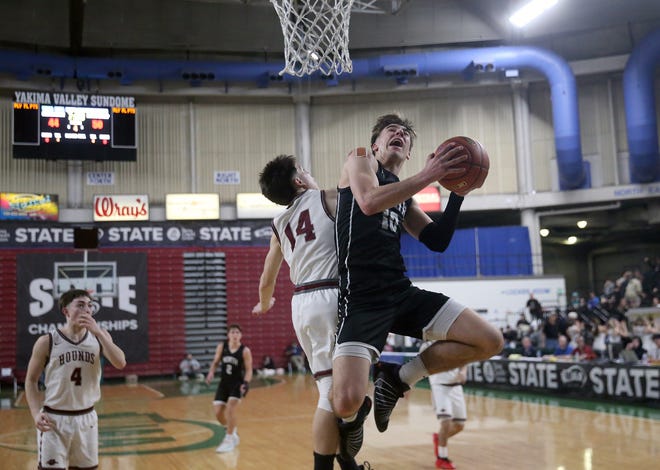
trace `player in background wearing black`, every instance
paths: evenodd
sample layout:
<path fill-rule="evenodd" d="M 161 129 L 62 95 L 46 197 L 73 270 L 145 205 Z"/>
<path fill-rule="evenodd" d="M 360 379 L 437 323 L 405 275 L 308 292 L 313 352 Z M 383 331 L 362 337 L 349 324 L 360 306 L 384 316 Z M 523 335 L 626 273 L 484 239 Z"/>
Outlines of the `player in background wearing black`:
<path fill-rule="evenodd" d="M 221 376 L 213 402 L 216 418 L 225 428 L 225 437 L 215 451 L 221 453 L 233 451 L 240 441 L 237 431 L 238 420 L 237 411 L 242 399 L 247 395 L 252 377 L 252 357 L 250 349 L 241 343 L 242 331 L 239 325 L 233 324 L 228 327 L 228 341 L 217 346 L 214 358 L 206 378 L 206 383 L 210 384 L 214 377 L 217 366 L 221 364 Z"/>

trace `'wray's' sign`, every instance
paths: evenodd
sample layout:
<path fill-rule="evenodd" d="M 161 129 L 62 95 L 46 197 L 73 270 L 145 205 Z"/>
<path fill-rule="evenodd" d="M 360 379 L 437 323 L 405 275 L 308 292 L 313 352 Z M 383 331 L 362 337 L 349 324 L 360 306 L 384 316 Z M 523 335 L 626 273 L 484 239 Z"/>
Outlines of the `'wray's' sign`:
<path fill-rule="evenodd" d="M 147 195 L 94 195 L 94 221 L 140 221 L 149 220 L 149 204 Z"/>

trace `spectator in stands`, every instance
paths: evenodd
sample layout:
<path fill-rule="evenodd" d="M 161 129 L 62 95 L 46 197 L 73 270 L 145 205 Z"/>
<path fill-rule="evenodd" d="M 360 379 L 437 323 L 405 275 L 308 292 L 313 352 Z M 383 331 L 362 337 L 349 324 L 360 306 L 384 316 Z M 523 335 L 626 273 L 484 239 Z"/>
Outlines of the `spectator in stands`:
<path fill-rule="evenodd" d="M 293 340 L 290 345 L 289 344 L 285 350 L 285 354 L 289 363 L 291 371 L 302 373 L 306 372 L 305 364 L 305 360 L 302 349 L 296 340 Z"/>
<path fill-rule="evenodd" d="M 539 353 L 537 349 L 533 346 L 530 336 L 524 336 L 521 340 L 521 349 L 520 353 L 522 357 L 538 357 Z"/>
<path fill-rule="evenodd" d="M 200 381 L 204 381 L 204 376 L 201 371 L 201 366 L 199 362 L 194 358 L 192 353 L 187 353 L 184 359 L 180 362 L 179 367 L 180 374 L 178 379 L 183 381 L 191 379 L 195 379 Z"/>
<path fill-rule="evenodd" d="M 605 339 L 605 342 L 607 350 L 607 356 L 611 360 L 617 359 L 623 347 L 623 343 L 627 339 L 629 335 L 625 321 L 621 321 L 616 318 L 611 318 L 608 322 L 607 331 Z"/>
<path fill-rule="evenodd" d="M 607 345 L 606 340 L 608 328 L 608 324 L 597 324 L 597 332 L 595 336 L 592 344 L 592 348 L 598 357 L 607 357 Z"/>
<path fill-rule="evenodd" d="M 561 334 L 558 338 L 558 342 L 557 346 L 554 350 L 553 355 L 556 356 L 570 356 L 573 350 L 573 348 L 569 343 L 567 336 Z"/>
<path fill-rule="evenodd" d="M 604 281 L 603 288 L 603 295 L 605 299 L 609 299 L 613 297 L 615 294 L 616 285 L 615 284 L 611 279 L 607 279 Z"/>
<path fill-rule="evenodd" d="M 625 291 L 630 278 L 632 277 L 632 273 L 626 270 L 622 274 L 615 282 L 615 300 L 616 305 L 621 299 L 625 297 Z"/>
<path fill-rule="evenodd" d="M 574 313 L 581 317 L 585 317 L 589 315 L 594 309 L 599 308 L 599 304 L 594 306 L 593 308 L 589 306 L 588 300 L 584 297 L 580 297 L 577 308 L 575 308 Z M 561 321 L 561 316 L 560 319 Z"/>
<path fill-rule="evenodd" d="M 584 318 L 576 315 L 576 318 L 572 321 L 572 325 L 568 330 L 569 334 L 569 338 L 574 342 L 580 335 L 584 336 L 586 343 L 592 345 L 594 337 L 590 329 L 588 328 Z M 588 335 L 591 338 L 587 338 Z M 569 317 L 571 316 L 569 312 Z"/>
<path fill-rule="evenodd" d="M 619 358 L 623 363 L 632 364 L 638 363 L 639 359 L 634 349 L 635 345 L 633 341 L 629 340 L 626 344 L 624 349 L 619 353 Z"/>
<path fill-rule="evenodd" d="M 642 316 L 638 316 L 632 321 L 631 328 L 632 334 L 636 336 L 643 337 L 649 335 L 651 335 L 656 332 L 652 322 L 653 321 Z"/>
<path fill-rule="evenodd" d="M 501 330 L 503 336 L 505 340 L 505 348 L 511 349 L 515 349 L 517 345 L 518 337 L 519 337 L 518 330 L 513 328 L 509 325 L 507 325 L 506 328 Z"/>
<path fill-rule="evenodd" d="M 275 363 L 272 357 L 268 355 L 264 355 L 262 363 L 262 369 L 270 369 L 275 370 L 276 368 Z"/>
<path fill-rule="evenodd" d="M 521 338 L 524 336 L 529 334 L 531 329 L 531 325 L 527 318 L 526 318 L 524 313 L 521 313 L 519 318 L 516 324 L 516 328 L 518 331 L 518 337 Z"/>
<path fill-rule="evenodd" d="M 654 348 L 650 350 L 649 357 L 649 363 L 660 365 L 660 333 L 655 333 L 652 338 L 654 344 Z"/>
<path fill-rule="evenodd" d="M 529 293 L 529 298 L 526 303 L 526 306 L 532 318 L 540 320 L 543 319 L 543 310 L 542 306 L 538 300 L 534 297 L 533 293 Z"/>
<path fill-rule="evenodd" d="M 270 355 L 264 355 L 262 361 L 261 368 L 257 370 L 257 375 L 267 377 L 275 375 L 277 371 L 275 363 L 273 359 Z"/>
<path fill-rule="evenodd" d="M 576 338 L 576 346 L 571 353 L 571 355 L 581 361 L 591 361 L 597 357 L 592 347 L 586 344 L 584 336 L 578 335 Z"/>
<path fill-rule="evenodd" d="M 624 296 L 625 297 L 628 308 L 637 308 L 640 306 L 642 298 L 644 294 L 642 287 L 641 276 L 640 270 L 635 270 L 635 273 L 633 274 L 628 271 L 627 274 L 629 274 Z"/>
<path fill-rule="evenodd" d="M 587 306 L 588 310 L 592 310 L 600 305 L 600 298 L 593 290 L 589 292 L 589 298 L 587 302 Z"/>
<path fill-rule="evenodd" d="M 576 309 L 579 307 L 579 303 L 580 295 L 578 291 L 573 291 L 571 294 L 570 302 L 570 306 L 574 309 Z"/>
<path fill-rule="evenodd" d="M 632 344 L 632 349 L 637 356 L 638 360 L 644 359 L 648 357 L 648 351 L 643 347 L 641 338 L 638 336 L 632 336 L 630 340 Z"/>
<path fill-rule="evenodd" d="M 543 345 L 543 349 L 550 352 L 554 351 L 558 344 L 558 340 L 561 333 L 558 319 L 558 315 L 555 311 L 548 316 L 541 329 L 542 333 Z"/>
<path fill-rule="evenodd" d="M 617 320 L 625 322 L 627 320 L 626 313 L 628 310 L 628 306 L 626 298 L 622 297 L 619 302 L 610 313 L 611 313 L 612 317 L 616 318 Z"/>

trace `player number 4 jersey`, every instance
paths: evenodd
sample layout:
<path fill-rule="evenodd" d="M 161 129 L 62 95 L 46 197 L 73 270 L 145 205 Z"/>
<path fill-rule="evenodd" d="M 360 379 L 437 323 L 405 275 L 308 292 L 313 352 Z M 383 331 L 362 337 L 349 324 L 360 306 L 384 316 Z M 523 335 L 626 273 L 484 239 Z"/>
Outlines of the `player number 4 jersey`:
<path fill-rule="evenodd" d="M 100 398 L 101 358 L 101 347 L 97 338 L 88 331 L 80 342 L 74 343 L 57 329 L 49 333 L 51 345 L 49 359 L 45 368 L 45 381 L 46 387 L 44 405 L 57 410 L 78 411 L 92 407 Z"/>

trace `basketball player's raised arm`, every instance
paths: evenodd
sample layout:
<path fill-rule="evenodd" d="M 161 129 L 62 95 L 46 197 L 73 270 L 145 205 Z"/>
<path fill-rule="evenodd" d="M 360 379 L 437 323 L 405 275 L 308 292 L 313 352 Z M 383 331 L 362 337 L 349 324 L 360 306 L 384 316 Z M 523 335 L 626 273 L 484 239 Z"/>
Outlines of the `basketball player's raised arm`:
<path fill-rule="evenodd" d="M 424 178 L 419 174 L 401 182 L 380 186 L 376 173 L 378 166 L 377 160 L 370 151 L 360 147 L 350 152 L 345 163 L 339 185 L 340 188 L 350 186 L 351 191 L 362 212 L 368 216 L 376 214 L 394 206 L 407 199 L 434 180 Z"/>
<path fill-rule="evenodd" d="M 337 188 L 327 189 L 321 191 L 323 199 L 324 204 L 326 209 L 333 218 L 336 216 L 337 194 Z"/>
<path fill-rule="evenodd" d="M 123 369 L 126 365 L 125 353 L 115 344 L 109 332 L 104 329 L 100 329 L 100 332 L 96 336 L 101 344 L 104 357 L 117 369 Z"/>
<path fill-rule="evenodd" d="M 90 314 L 83 314 L 79 320 L 79 324 L 95 335 L 102 347 L 102 354 L 112 365 L 118 369 L 123 369 L 126 365 L 125 353 L 115 344 L 109 332 L 101 327 Z"/>
<path fill-rule="evenodd" d="M 51 430 L 51 423 L 46 414 L 41 412 L 42 400 L 41 393 L 38 387 L 38 380 L 45 367 L 48 357 L 50 347 L 49 342 L 49 335 L 43 335 L 36 340 L 29 362 L 25 380 L 25 390 L 26 400 L 37 429 L 43 432 Z"/>
<path fill-rule="evenodd" d="M 265 313 L 274 305 L 275 299 L 273 296 L 277 278 L 283 260 L 283 256 L 279 241 L 274 233 L 271 237 L 269 250 L 266 256 L 262 273 L 260 278 L 259 289 L 259 302 L 252 308 L 252 313 L 257 315 Z"/>
<path fill-rule="evenodd" d="M 380 186 L 376 174 L 378 166 L 377 160 L 370 151 L 360 152 L 356 149 L 350 152 L 344 167 L 340 181 L 339 188 L 349 186 L 360 208 L 365 215 L 373 215 L 395 206 L 407 200 L 424 188 L 448 174 L 464 170 L 454 170 L 452 167 L 466 159 L 465 155 L 460 155 L 462 147 L 444 147 L 435 152 L 428 155 L 424 169 L 418 173 L 408 178 L 395 183 Z M 398 175 L 398 170 L 393 172 Z"/>

